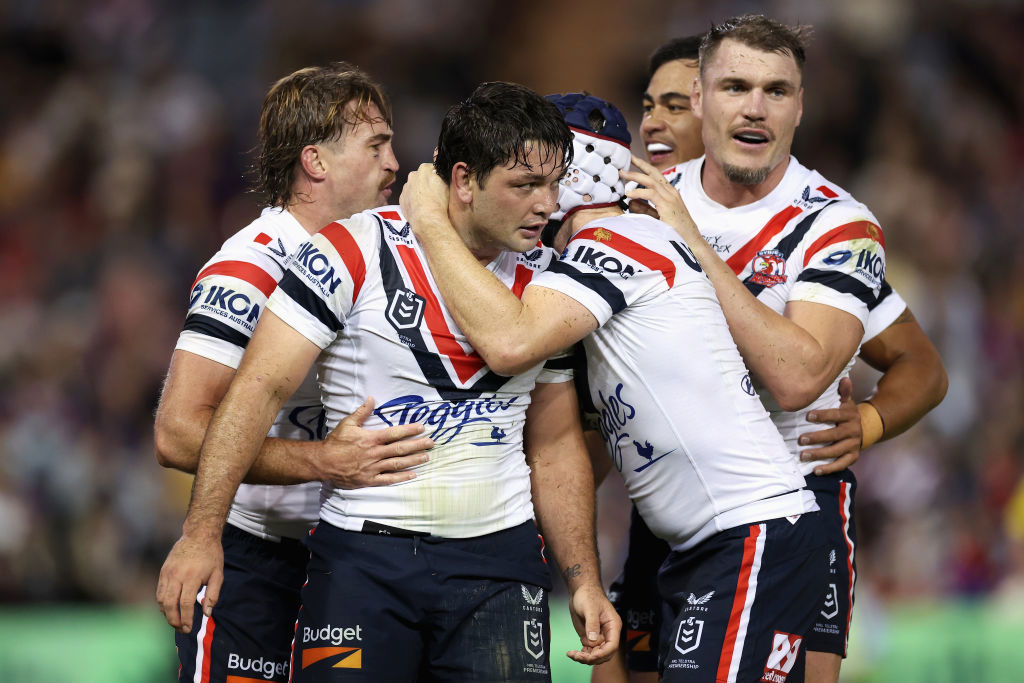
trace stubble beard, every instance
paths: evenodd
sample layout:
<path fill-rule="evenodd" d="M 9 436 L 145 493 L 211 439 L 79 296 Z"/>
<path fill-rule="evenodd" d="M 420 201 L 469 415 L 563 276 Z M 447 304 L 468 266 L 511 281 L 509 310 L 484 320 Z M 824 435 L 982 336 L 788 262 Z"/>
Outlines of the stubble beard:
<path fill-rule="evenodd" d="M 750 168 L 727 164 L 723 164 L 723 170 L 724 174 L 730 182 L 742 185 L 757 185 L 766 181 L 771 171 L 770 167 Z"/>

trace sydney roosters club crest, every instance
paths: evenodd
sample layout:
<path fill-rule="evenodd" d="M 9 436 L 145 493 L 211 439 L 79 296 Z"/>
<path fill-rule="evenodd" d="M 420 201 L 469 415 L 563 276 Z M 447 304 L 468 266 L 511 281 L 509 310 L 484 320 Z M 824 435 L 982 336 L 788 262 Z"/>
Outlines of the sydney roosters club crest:
<path fill-rule="evenodd" d="M 786 282 L 786 263 L 784 255 L 778 250 L 772 249 L 758 252 L 751 264 L 752 274 L 749 279 L 754 283 L 769 287 Z"/>

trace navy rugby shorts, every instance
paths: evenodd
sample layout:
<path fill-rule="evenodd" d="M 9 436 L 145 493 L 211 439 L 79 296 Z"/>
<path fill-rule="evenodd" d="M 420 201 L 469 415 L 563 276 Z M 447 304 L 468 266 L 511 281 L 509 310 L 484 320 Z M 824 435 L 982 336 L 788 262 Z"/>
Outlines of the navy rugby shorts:
<path fill-rule="evenodd" d="M 659 589 L 675 616 L 663 625 L 660 648 L 663 683 L 692 682 L 760 681 L 770 683 L 804 680 L 804 640 L 820 604 L 820 589 L 827 571 L 827 556 L 820 512 L 789 518 L 780 518 L 725 530 L 685 552 L 671 552 L 658 575 Z"/>
<path fill-rule="evenodd" d="M 652 533 L 634 506 L 632 510 L 627 552 L 623 570 L 610 586 L 608 596 L 622 620 L 620 647 L 625 656 L 626 666 L 629 671 L 648 672 L 657 672 L 658 640 L 665 604 L 657 590 L 657 572 L 669 553 L 669 544 Z"/>
<path fill-rule="evenodd" d="M 507 681 L 536 683 L 550 681 L 548 627 L 550 574 L 542 554 L 543 542 L 532 522 L 484 536 L 462 539 L 447 539 L 415 534 L 367 522 L 362 532 L 341 530 L 322 520 L 307 541 L 312 553 L 295 636 L 292 679 L 297 683 L 313 681 L 438 682 Z"/>
<path fill-rule="evenodd" d="M 175 633 L 179 665 L 179 682 L 224 683 L 229 680 L 288 681 L 290 654 L 295 622 L 299 609 L 301 588 L 305 580 L 309 552 L 300 540 L 286 538 L 278 542 L 262 539 L 227 523 L 222 538 L 224 557 L 224 579 L 219 599 L 210 618 L 204 617 L 198 598 L 194 609 L 192 630 L 189 634 Z"/>
<path fill-rule="evenodd" d="M 854 520 L 854 499 L 857 485 L 855 476 L 848 469 L 843 471 L 822 476 L 808 475 L 806 479 L 808 489 L 814 491 L 817 502 L 820 507 L 828 543 L 829 573 L 814 624 L 806 639 L 806 648 L 813 651 L 824 652 L 846 656 L 854 601 L 854 590 L 856 575 L 855 551 L 856 547 L 856 530 Z"/>

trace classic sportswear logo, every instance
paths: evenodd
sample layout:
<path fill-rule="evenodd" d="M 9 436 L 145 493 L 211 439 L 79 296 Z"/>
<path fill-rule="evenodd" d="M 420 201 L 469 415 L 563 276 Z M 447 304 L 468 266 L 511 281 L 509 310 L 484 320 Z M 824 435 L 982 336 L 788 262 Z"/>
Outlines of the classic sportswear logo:
<path fill-rule="evenodd" d="M 522 595 L 529 605 L 538 605 L 542 602 L 544 594 L 544 589 L 539 587 L 536 595 L 532 595 L 525 585 L 521 585 Z"/>
<path fill-rule="evenodd" d="M 810 196 L 810 187 L 806 185 L 802 193 L 802 198 L 804 202 L 812 203 L 826 202 L 828 198 L 824 197 Z"/>
<path fill-rule="evenodd" d="M 697 597 L 694 593 L 690 593 L 687 598 L 688 604 L 693 605 L 702 605 L 707 603 L 713 596 L 715 591 L 713 590 L 699 597 Z"/>

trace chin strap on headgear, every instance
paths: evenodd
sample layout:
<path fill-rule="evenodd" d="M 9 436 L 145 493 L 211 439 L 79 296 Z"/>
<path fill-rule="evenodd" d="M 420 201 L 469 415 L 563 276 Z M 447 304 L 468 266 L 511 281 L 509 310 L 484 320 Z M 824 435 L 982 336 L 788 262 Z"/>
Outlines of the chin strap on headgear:
<path fill-rule="evenodd" d="M 574 135 L 574 151 L 573 162 L 559 184 L 558 209 L 549 216 L 553 220 L 562 220 L 571 213 L 582 208 L 594 208 L 614 205 L 624 197 L 624 187 L 618 173 L 629 168 L 631 139 L 624 117 L 614 105 L 586 93 L 572 93 L 561 95 L 548 95 L 548 99 L 558 106 Z"/>

